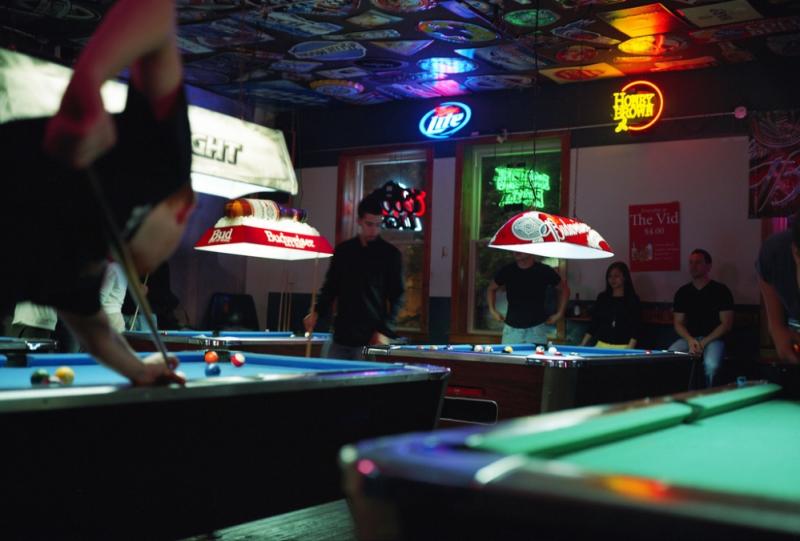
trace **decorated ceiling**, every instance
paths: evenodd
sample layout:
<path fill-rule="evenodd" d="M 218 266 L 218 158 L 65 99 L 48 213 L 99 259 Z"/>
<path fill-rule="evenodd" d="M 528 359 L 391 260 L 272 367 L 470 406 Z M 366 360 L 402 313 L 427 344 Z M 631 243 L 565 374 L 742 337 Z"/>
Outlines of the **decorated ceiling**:
<path fill-rule="evenodd" d="M 501 89 L 530 87 L 535 84 L 574 84 L 594 80 L 759 61 L 789 63 L 800 54 L 800 0 L 667 0 L 660 2 L 633 0 L 297 0 L 179 0 L 179 45 L 184 56 L 187 82 L 213 92 L 278 110 L 342 102 L 365 105 L 417 98 L 449 97 Z M 5 0 L 0 10 L 0 45 L 69 64 L 113 1 Z"/>

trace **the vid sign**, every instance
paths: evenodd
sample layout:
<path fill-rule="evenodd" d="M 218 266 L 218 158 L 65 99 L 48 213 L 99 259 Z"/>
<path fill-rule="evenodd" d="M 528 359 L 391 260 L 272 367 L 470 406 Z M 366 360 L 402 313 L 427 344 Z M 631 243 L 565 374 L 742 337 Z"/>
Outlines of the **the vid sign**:
<path fill-rule="evenodd" d="M 471 117 L 471 109 L 465 104 L 457 102 L 445 102 L 440 104 L 422 117 L 419 123 L 420 132 L 427 137 L 435 139 L 446 139 L 466 126 Z"/>

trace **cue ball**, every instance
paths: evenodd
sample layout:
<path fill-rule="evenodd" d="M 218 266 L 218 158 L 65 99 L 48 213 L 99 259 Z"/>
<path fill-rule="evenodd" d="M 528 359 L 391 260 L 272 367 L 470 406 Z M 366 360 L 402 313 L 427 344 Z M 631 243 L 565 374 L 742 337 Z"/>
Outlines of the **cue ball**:
<path fill-rule="evenodd" d="M 245 356 L 242 352 L 237 352 L 232 354 L 230 358 L 230 362 L 236 367 L 242 367 L 245 363 Z"/>
<path fill-rule="evenodd" d="M 484 349 L 482 345 L 476 345 L 473 347 L 473 351 L 476 352 L 483 352 L 484 350 Z"/>
<path fill-rule="evenodd" d="M 75 376 L 73 369 L 67 366 L 61 366 L 55 371 L 55 375 L 59 380 L 63 384 L 69 385 L 73 383 Z"/>
<path fill-rule="evenodd" d="M 49 372 L 45 369 L 41 368 L 34 371 L 31 376 L 30 380 L 32 385 L 47 385 L 50 381 L 50 377 Z"/>
<path fill-rule="evenodd" d="M 204 359 L 206 363 L 215 363 L 219 361 L 219 356 L 217 352 L 212 350 L 208 350 L 210 351 L 206 351 L 204 355 Z"/>
<path fill-rule="evenodd" d="M 558 349 L 554 346 L 552 346 L 548 348 L 547 352 L 550 354 L 554 354 L 558 353 Z"/>
<path fill-rule="evenodd" d="M 513 353 L 513 351 L 514 351 L 512 346 L 506 346 L 503 348 L 503 352 L 508 353 Z"/>
<path fill-rule="evenodd" d="M 219 376 L 221 374 L 221 370 L 220 366 L 216 363 L 211 363 L 206 366 L 205 373 L 207 377 Z"/>

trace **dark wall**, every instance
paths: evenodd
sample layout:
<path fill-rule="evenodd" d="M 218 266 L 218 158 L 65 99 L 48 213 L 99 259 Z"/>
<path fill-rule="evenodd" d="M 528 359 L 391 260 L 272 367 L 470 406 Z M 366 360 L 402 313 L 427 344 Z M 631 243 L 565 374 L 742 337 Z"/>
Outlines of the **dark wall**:
<path fill-rule="evenodd" d="M 749 63 L 703 70 L 647 75 L 647 79 L 659 85 L 665 95 L 665 107 L 661 122 L 646 133 L 635 134 L 637 142 L 697 138 L 747 133 L 747 122 L 733 118 L 732 112 L 738 106 L 745 106 L 749 111 L 800 107 L 800 96 L 796 90 L 800 81 L 800 72 L 776 65 Z M 497 135 L 505 129 L 510 133 L 564 129 L 572 130 L 572 147 L 630 143 L 632 135 L 625 133 L 615 134 L 611 128 L 611 94 L 633 78 L 561 85 L 545 82 L 538 88 L 519 91 L 501 91 L 449 98 L 471 106 L 473 114 L 470 124 L 457 134 L 461 139 L 478 136 Z M 419 119 L 437 103 L 447 99 L 414 100 L 363 107 L 344 106 L 313 109 L 284 114 L 277 121 L 290 138 L 293 132 L 297 139 L 296 167 L 335 165 L 342 150 L 375 146 L 428 143 L 434 144 L 436 157 L 454 156 L 456 140 L 433 142 L 420 134 L 417 127 Z M 703 118 L 679 118 L 697 115 Z"/>

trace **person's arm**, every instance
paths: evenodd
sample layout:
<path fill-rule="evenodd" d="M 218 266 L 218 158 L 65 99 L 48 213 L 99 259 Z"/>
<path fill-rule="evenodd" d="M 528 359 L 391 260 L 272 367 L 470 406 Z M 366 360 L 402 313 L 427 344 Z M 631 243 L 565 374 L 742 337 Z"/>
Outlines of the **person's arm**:
<path fill-rule="evenodd" d="M 123 337 L 112 328 L 106 313 L 102 309 L 92 315 L 86 316 L 59 310 L 58 314 L 65 322 L 89 353 L 99 361 L 131 380 L 135 385 L 149 385 L 172 382 L 183 383 L 183 378 L 171 371 L 178 363 L 173 357 L 165 361 L 161 354 L 157 353 L 140 360 Z"/>
<path fill-rule="evenodd" d="M 686 326 L 686 314 L 681 312 L 673 312 L 673 325 L 676 332 L 680 337 L 687 341 L 689 348 L 689 352 L 693 354 L 700 354 L 702 351 L 702 346 L 698 340 L 690 334 Z"/>
<path fill-rule="evenodd" d="M 487 293 L 487 300 L 488 308 L 492 317 L 496 320 L 500 322 L 505 322 L 505 317 L 497 311 L 496 306 L 496 298 L 497 290 L 503 286 L 498 285 L 493 279 L 488 286 Z"/>
<path fill-rule="evenodd" d="M 153 103 L 175 91 L 182 79 L 179 53 L 175 44 L 175 8 L 172 0 L 121 0 L 111 8 L 79 57 L 73 75 L 62 99 L 58 113 L 48 122 L 45 134 L 44 147 L 47 153 L 72 167 L 80 169 L 88 166 L 116 143 L 116 129 L 110 116 L 105 110 L 100 93 L 101 84 L 117 75 L 124 67 L 131 66 L 132 83 L 150 99 Z"/>
<path fill-rule="evenodd" d="M 556 313 L 552 314 L 546 321 L 546 324 L 553 325 L 563 318 L 565 314 L 570 295 L 570 289 L 565 278 L 562 278 L 560 282 L 555 286 L 559 294 L 559 304 Z"/>
<path fill-rule="evenodd" d="M 710 343 L 721 338 L 732 329 L 734 314 L 733 310 L 725 310 L 719 312 L 720 324 L 701 340 L 700 343 L 703 349 Z"/>
<path fill-rule="evenodd" d="M 339 267 L 337 254 L 336 251 L 331 259 L 330 265 L 326 273 L 324 281 L 316 300 L 316 304 L 303 319 L 304 327 L 307 333 L 312 333 L 320 316 L 326 318 L 330 316 L 335 299 L 338 297 L 339 289 Z"/>
<path fill-rule="evenodd" d="M 786 316 L 778 292 L 774 287 L 759 277 L 759 285 L 764 301 L 767 318 L 768 329 L 775 345 L 778 356 L 780 360 L 785 362 L 796 363 L 800 362 L 800 357 L 794 349 L 794 344 L 800 344 L 800 335 L 791 329 L 786 324 Z"/>

